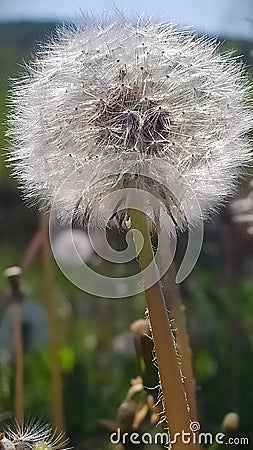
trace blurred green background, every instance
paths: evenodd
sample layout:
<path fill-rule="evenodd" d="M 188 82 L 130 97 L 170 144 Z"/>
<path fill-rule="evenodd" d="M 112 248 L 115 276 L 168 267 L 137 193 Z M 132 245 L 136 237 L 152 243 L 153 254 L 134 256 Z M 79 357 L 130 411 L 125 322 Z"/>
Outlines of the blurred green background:
<path fill-rule="evenodd" d="M 250 437 L 253 443 L 252 423 L 253 387 L 253 235 L 247 233 L 247 226 L 233 222 L 229 205 L 206 225 L 205 238 L 202 253 L 197 265 L 191 275 L 180 287 L 186 309 L 187 323 L 193 351 L 194 372 L 197 380 L 199 409 L 202 427 L 206 431 L 217 432 L 225 413 L 236 410 L 240 416 L 240 435 Z M 97 435 L 98 419 L 113 419 L 130 386 L 130 380 L 138 375 L 137 360 L 129 331 L 130 323 L 145 315 L 145 303 L 142 296 L 117 300 L 92 298 L 71 284 L 55 265 L 54 269 L 57 298 L 56 309 L 59 328 L 59 354 L 63 388 L 65 427 L 72 445 L 79 448 L 92 448 L 109 447 L 105 437 Z M 2 271 L 9 266 L 20 265 L 30 243 L 38 228 L 38 215 L 36 209 L 29 209 L 22 200 L 15 181 L 11 179 L 1 156 L 0 165 L 0 310 L 0 337 L 8 304 L 9 283 Z M 55 23 L 2 23 L 0 27 L 0 143 L 3 156 L 8 144 L 3 135 L 6 129 L 5 118 L 8 107 L 8 92 L 12 78 L 20 72 L 24 63 L 36 49 L 37 41 L 43 41 L 52 31 Z M 52 417 L 52 400 L 50 388 L 49 349 L 47 340 L 42 339 L 37 348 L 33 348 L 28 337 L 25 359 L 25 411 L 28 416 L 42 417 L 50 421 Z M 14 363 L 9 342 L 0 348 L 0 415 L 12 417 L 14 410 Z M 40 251 L 37 251 L 22 278 L 25 299 L 44 306 L 43 270 Z M 244 41 L 226 41 L 222 47 L 234 48 L 243 57 L 249 66 L 252 62 L 252 43 Z M 246 179 L 238 196 L 245 196 L 249 190 Z M 37 324 L 35 316 L 30 326 L 36 329 Z M 182 249 L 186 239 L 182 235 Z"/>

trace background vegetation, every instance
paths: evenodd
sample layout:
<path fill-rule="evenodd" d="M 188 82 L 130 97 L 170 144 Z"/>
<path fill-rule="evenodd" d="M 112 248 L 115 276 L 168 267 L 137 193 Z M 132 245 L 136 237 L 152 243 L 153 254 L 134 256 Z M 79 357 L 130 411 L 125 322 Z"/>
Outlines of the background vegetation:
<path fill-rule="evenodd" d="M 217 432 L 224 416 L 229 411 L 237 411 L 240 416 L 240 435 L 250 437 L 253 443 L 252 422 L 253 388 L 253 236 L 247 233 L 246 226 L 233 223 L 229 202 L 227 208 L 206 225 L 205 240 L 201 256 L 194 271 L 181 287 L 186 310 L 188 329 L 193 350 L 194 370 L 197 381 L 201 424 L 204 431 Z M 69 283 L 55 265 L 54 269 L 57 292 L 56 310 L 59 327 L 59 354 L 63 388 L 65 427 L 72 445 L 84 448 L 108 447 L 108 441 L 104 435 L 97 434 L 99 419 L 113 419 L 130 386 L 130 380 L 138 375 L 138 366 L 129 328 L 134 320 L 144 317 L 145 303 L 142 297 L 117 300 L 95 299 Z M 21 199 L 15 180 L 10 179 L 2 157 L 0 161 L 0 310 L 0 418 L 12 417 L 14 409 L 14 364 L 11 338 L 7 339 L 4 326 L 5 315 L 8 307 L 8 281 L 2 274 L 6 267 L 20 265 L 30 243 L 38 228 L 38 215 L 36 209 L 28 209 Z M 8 107 L 8 91 L 11 77 L 16 76 L 24 63 L 36 49 L 37 41 L 43 41 L 50 34 L 55 24 L 51 23 L 0 24 L 0 145 L 3 154 L 8 145 L 4 137 L 5 117 Z M 25 353 L 25 411 L 28 416 L 43 417 L 50 421 L 52 417 L 52 399 L 50 387 L 49 350 L 47 340 L 39 336 L 36 348 L 32 345 L 31 336 L 38 326 L 37 319 L 34 315 Z M 32 261 L 23 275 L 23 287 L 26 302 L 31 301 L 44 306 L 43 272 L 40 251 L 34 253 Z M 236 49 L 250 66 L 252 62 L 252 44 L 248 42 L 226 42 L 223 46 Z M 241 197 L 248 191 L 247 182 L 241 189 Z M 115 236 L 116 241 L 120 242 L 121 236 Z M 183 248 L 185 238 L 181 236 Z"/>

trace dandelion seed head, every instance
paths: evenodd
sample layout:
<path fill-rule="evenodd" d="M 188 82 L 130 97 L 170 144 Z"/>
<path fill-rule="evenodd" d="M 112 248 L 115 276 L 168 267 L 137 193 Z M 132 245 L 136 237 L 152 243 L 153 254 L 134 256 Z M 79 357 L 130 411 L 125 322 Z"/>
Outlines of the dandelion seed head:
<path fill-rule="evenodd" d="M 25 75 L 14 83 L 11 99 L 11 112 L 9 116 L 9 134 L 11 146 L 8 158 L 29 200 L 41 199 L 49 208 L 57 195 L 56 207 L 62 217 L 68 219 L 73 212 L 81 219 L 89 217 L 105 194 L 128 187 L 147 191 L 162 202 L 177 225 L 183 228 L 196 222 L 211 211 L 232 192 L 244 165 L 250 161 L 250 143 L 245 135 L 252 126 L 253 116 L 249 106 L 249 89 L 242 65 L 229 55 L 218 54 L 216 42 L 187 31 L 180 31 L 173 24 L 132 22 L 125 19 L 106 22 L 87 22 L 61 28 L 52 42 L 40 49 L 36 58 L 27 68 Z M 191 205 L 193 198 L 199 203 L 201 214 Z M 154 221 L 157 213 L 149 203 L 145 206 L 152 211 Z M 122 208 L 126 207 L 126 201 L 121 198 Z M 116 205 L 110 204 L 112 215 Z M 65 186 L 58 192 L 64 180 Z M 188 217 L 185 221 L 185 209 Z"/>
<path fill-rule="evenodd" d="M 15 447 L 13 443 L 7 438 L 6 438 L 4 433 L 0 433 L 0 446 L 1 450 L 15 450 Z"/>
<path fill-rule="evenodd" d="M 21 426 L 17 422 L 13 427 L 8 427 L 5 433 L 2 433 L 3 439 L 0 435 L 1 443 L 5 449 L 2 450 L 68 450 L 71 448 L 66 446 L 68 441 L 65 437 L 63 433 L 57 433 L 49 424 L 38 421 L 32 420 L 26 424 Z"/>

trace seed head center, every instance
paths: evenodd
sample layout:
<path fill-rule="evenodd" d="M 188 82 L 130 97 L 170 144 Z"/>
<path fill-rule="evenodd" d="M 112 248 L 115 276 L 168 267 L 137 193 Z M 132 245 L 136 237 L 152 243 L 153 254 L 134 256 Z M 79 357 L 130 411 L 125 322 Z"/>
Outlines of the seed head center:
<path fill-rule="evenodd" d="M 101 98 L 96 106 L 96 116 L 94 123 L 99 129 L 99 134 L 98 143 L 107 146 L 112 146 L 116 149 L 131 150 L 154 154 L 159 153 L 164 145 L 168 140 L 170 132 L 170 122 L 168 114 L 159 104 L 159 101 L 143 95 L 143 86 L 137 84 L 127 85 L 123 83 L 118 87 L 110 91 L 105 100 Z"/>

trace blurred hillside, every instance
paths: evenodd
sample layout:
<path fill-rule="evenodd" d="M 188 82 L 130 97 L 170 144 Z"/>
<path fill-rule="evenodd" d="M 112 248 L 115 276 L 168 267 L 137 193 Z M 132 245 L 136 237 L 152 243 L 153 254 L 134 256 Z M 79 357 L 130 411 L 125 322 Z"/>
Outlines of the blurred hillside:
<path fill-rule="evenodd" d="M 30 54 L 36 51 L 37 45 L 38 43 L 45 42 L 51 35 L 57 23 L 51 22 L 16 22 L 14 23 L 0 23 L 0 65 L 1 69 L 0 76 L 3 79 L 7 71 L 10 70 L 16 72 L 17 70 L 16 64 L 21 62 L 22 59 L 26 59 Z M 248 64 L 252 63 L 252 42 L 233 40 L 225 40 L 221 39 L 222 44 L 221 49 L 235 49 L 237 54 L 242 55 Z"/>
<path fill-rule="evenodd" d="M 50 36 L 55 26 L 55 23 L 39 23 L 24 22 L 20 23 L 0 23 L 0 64 L 1 70 L 0 75 L 3 80 L 7 72 L 17 72 L 18 68 L 16 63 L 21 63 L 22 60 L 27 58 L 30 54 L 32 52 L 36 50 L 36 43 L 45 41 L 46 38 Z"/>

